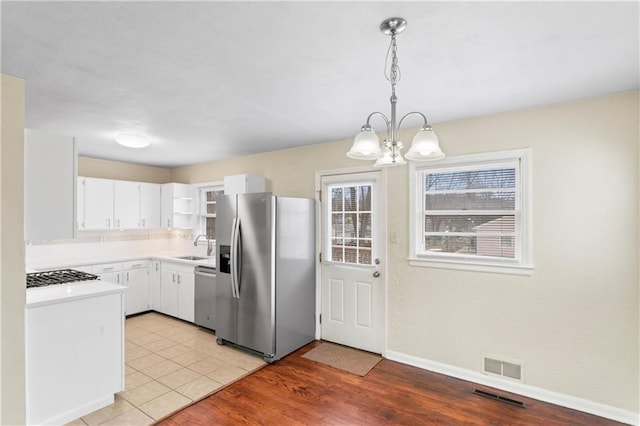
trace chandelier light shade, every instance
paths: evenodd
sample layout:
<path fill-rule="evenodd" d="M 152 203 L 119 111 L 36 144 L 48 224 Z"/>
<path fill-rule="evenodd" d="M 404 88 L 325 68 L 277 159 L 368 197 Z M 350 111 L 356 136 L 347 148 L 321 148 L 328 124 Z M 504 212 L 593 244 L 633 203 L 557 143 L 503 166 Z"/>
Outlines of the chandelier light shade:
<path fill-rule="evenodd" d="M 362 160 L 376 160 L 374 166 L 381 167 L 397 166 L 407 164 L 401 153 L 403 145 L 398 139 L 399 130 L 402 123 L 407 117 L 416 115 L 422 118 L 423 122 L 422 127 L 414 137 L 410 148 L 405 157 L 412 161 L 428 161 L 442 159 L 445 155 L 440 148 L 438 139 L 433 129 L 428 123 L 425 115 L 419 112 L 411 112 L 405 115 L 396 123 L 396 110 L 397 98 L 395 88 L 400 79 L 400 70 L 398 64 L 396 36 L 406 28 L 406 19 L 396 17 L 387 19 L 380 24 L 380 32 L 392 37 L 387 56 L 388 69 L 385 67 L 385 76 L 391 84 L 391 119 L 380 112 L 374 112 L 369 115 L 361 130 L 356 136 L 350 150 L 346 155 L 350 158 Z M 382 118 L 386 125 L 387 137 L 380 146 L 379 139 L 370 123 L 374 115 Z"/>
<path fill-rule="evenodd" d="M 390 149 L 385 147 L 382 151 L 384 155 L 374 163 L 374 167 L 388 167 L 401 165 L 405 165 L 406 161 L 399 155 L 394 158 Z"/>
<path fill-rule="evenodd" d="M 382 158 L 383 154 L 379 144 L 379 139 L 377 135 L 373 130 L 371 126 L 363 126 L 360 132 L 355 137 L 353 146 L 349 152 L 347 152 L 347 156 L 354 159 L 365 160 L 370 160 Z"/>
<path fill-rule="evenodd" d="M 414 161 L 426 161 L 442 159 L 445 155 L 440 148 L 438 138 L 431 126 L 425 126 L 414 137 L 410 149 L 405 155 L 406 159 Z"/>

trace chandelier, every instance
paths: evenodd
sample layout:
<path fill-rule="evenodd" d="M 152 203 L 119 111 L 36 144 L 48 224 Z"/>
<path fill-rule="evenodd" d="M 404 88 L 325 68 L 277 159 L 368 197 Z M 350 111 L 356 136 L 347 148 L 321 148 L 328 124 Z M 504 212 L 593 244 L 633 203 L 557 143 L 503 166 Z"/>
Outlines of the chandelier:
<path fill-rule="evenodd" d="M 391 119 L 380 112 L 374 112 L 369 115 L 361 130 L 356 136 L 350 150 L 346 155 L 351 158 L 362 160 L 376 160 L 374 166 L 383 167 L 402 165 L 407 164 L 401 153 L 404 144 L 399 139 L 399 129 L 405 119 L 410 116 L 417 115 L 423 119 L 423 125 L 414 137 L 410 148 L 405 155 L 406 159 L 413 161 L 425 161 L 442 159 L 446 155 L 441 151 L 438 139 L 433 129 L 428 123 L 425 115 L 419 112 L 411 112 L 403 116 L 396 125 L 396 110 L 397 98 L 395 90 L 401 76 L 398 64 L 396 36 L 406 28 L 406 19 L 394 17 L 387 19 L 380 24 L 380 31 L 392 38 L 388 49 L 385 67 L 385 76 L 391 84 Z M 375 116 L 381 117 L 386 122 L 387 136 L 380 147 L 379 139 L 369 121 Z"/>

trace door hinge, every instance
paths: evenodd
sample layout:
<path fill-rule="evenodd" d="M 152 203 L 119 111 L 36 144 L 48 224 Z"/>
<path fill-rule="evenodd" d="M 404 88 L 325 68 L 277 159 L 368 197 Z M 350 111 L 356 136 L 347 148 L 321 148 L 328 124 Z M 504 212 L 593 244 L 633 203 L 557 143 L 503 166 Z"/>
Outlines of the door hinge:
<path fill-rule="evenodd" d="M 322 261 L 322 254 L 320 251 L 319 256 L 319 263 L 323 262 Z"/>
<path fill-rule="evenodd" d="M 322 202 L 322 190 L 319 190 L 318 193 L 319 201 Z"/>
<path fill-rule="evenodd" d="M 319 323 L 322 324 L 322 314 L 320 314 L 319 317 Z"/>

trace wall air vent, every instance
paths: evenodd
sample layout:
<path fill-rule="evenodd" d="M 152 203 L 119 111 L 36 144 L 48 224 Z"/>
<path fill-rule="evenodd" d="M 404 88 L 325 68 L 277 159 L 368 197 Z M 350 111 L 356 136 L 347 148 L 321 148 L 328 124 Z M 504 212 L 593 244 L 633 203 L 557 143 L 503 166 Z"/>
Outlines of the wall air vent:
<path fill-rule="evenodd" d="M 519 362 L 511 360 L 508 361 L 491 356 L 484 356 L 482 362 L 483 368 L 483 372 L 489 374 L 507 378 L 519 381 L 523 381 L 523 364 Z"/>

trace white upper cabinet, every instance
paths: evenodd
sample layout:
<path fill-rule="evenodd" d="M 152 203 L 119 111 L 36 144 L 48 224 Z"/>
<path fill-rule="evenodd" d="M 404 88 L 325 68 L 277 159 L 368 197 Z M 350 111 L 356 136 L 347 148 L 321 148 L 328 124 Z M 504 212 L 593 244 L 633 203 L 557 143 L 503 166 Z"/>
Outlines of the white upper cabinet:
<path fill-rule="evenodd" d="M 79 177 L 78 181 L 79 189 L 84 193 L 80 198 L 84 199 L 83 216 L 79 221 L 79 229 L 84 230 L 93 230 L 114 229 L 114 180 L 84 177 Z"/>
<path fill-rule="evenodd" d="M 79 230 L 142 229 L 177 228 L 193 228 L 193 189 L 191 185 L 174 183 L 161 184 L 83 177 L 78 177 L 77 220 Z"/>
<path fill-rule="evenodd" d="M 77 213 L 79 230 L 139 229 L 155 229 L 160 228 L 160 203 L 160 184 L 84 177 L 78 177 Z"/>
<path fill-rule="evenodd" d="M 24 150 L 24 222 L 25 241 L 36 241 L 73 238 L 76 221 L 74 208 L 76 187 L 76 146 L 74 138 L 68 136 L 52 135 L 29 129 L 25 129 Z"/>
<path fill-rule="evenodd" d="M 139 186 L 138 182 L 114 180 L 114 205 L 113 203 L 115 225 L 114 228 L 119 229 L 135 229 L 139 227 L 140 209 L 140 203 Z"/>
<path fill-rule="evenodd" d="M 140 203 L 140 228 L 161 228 L 161 187 L 159 184 L 149 183 L 139 183 Z"/>
<path fill-rule="evenodd" d="M 162 184 L 161 193 L 161 226 L 169 228 L 193 228 L 194 215 L 194 190 L 192 185 L 177 183 Z"/>
<path fill-rule="evenodd" d="M 257 193 L 265 191 L 265 180 L 263 176 L 240 174 L 241 175 L 224 176 L 224 191 L 225 195 L 239 194 L 244 193 Z"/>

